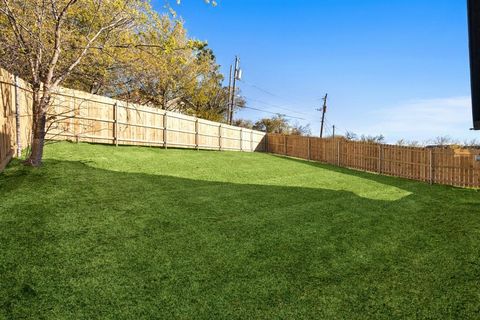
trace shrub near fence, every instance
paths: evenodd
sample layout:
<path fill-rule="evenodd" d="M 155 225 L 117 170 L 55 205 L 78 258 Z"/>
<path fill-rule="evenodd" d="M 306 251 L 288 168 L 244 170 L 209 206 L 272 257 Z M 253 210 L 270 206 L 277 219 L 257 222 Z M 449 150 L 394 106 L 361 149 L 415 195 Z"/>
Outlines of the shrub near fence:
<path fill-rule="evenodd" d="M 127 103 L 122 101 L 71 89 L 59 88 L 54 94 L 48 116 L 48 129 L 46 138 L 50 140 L 64 140 L 121 145 L 140 145 L 144 146 L 169 147 L 240 151 L 251 152 L 264 150 L 264 141 L 265 133 L 205 120 L 175 112 L 166 111 L 160 109 Z M 5 166 L 14 154 L 17 146 L 28 147 L 30 140 L 32 119 L 31 112 L 32 96 L 30 87 L 27 83 L 0 68 L 0 87 L 1 91 L 0 112 L 0 171 Z M 17 144 L 16 105 L 19 111 L 19 138 Z"/>
<path fill-rule="evenodd" d="M 268 133 L 266 150 L 271 153 L 300 158 L 308 160 L 322 162 L 344 167 L 367 171 L 371 172 L 433 183 L 465 187 L 480 187 L 480 149 L 425 148 L 408 147 L 371 143 L 348 141 L 342 138 L 331 139 L 323 139 L 311 137 L 278 135 Z"/>

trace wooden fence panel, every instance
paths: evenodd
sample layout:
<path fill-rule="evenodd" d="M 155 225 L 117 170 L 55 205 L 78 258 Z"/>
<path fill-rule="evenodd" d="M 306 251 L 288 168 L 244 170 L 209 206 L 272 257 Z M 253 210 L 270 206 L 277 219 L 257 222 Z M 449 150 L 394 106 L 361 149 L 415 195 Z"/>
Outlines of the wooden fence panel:
<path fill-rule="evenodd" d="M 265 133 L 253 130 L 252 129 L 253 138 L 252 143 L 252 147 L 253 151 L 266 151 L 267 145 L 267 138 L 265 134 Z"/>
<path fill-rule="evenodd" d="M 232 126 L 226 125 L 223 128 L 223 144 L 222 149 L 227 150 L 240 150 L 240 129 Z"/>
<path fill-rule="evenodd" d="M 54 108 L 51 114 L 62 114 L 64 117 L 59 117 L 47 137 L 51 139 L 71 139 L 77 141 L 82 141 L 102 143 L 111 143 L 123 145 L 139 145 L 224 150 L 252 151 L 265 149 L 259 144 L 264 143 L 265 133 L 257 131 L 231 126 L 197 118 L 179 113 L 161 110 L 154 108 L 125 103 L 121 101 L 73 90 L 61 88 L 55 96 Z"/>
<path fill-rule="evenodd" d="M 476 160 L 480 155 L 480 149 L 423 148 L 408 147 L 350 141 L 343 139 L 323 139 L 311 137 L 289 136 L 274 134 L 268 134 L 266 140 L 266 148 L 267 152 L 337 165 L 354 169 L 427 182 L 464 187 L 480 188 L 480 159 Z"/>
<path fill-rule="evenodd" d="M 301 138 L 303 137 L 297 136 L 284 136 L 288 139 L 287 144 L 287 155 L 289 156 L 301 158 L 308 159 L 308 140 L 304 139 Z"/>
<path fill-rule="evenodd" d="M 218 150 L 220 149 L 219 138 L 219 132 L 218 130 L 219 124 L 215 122 L 204 120 L 199 120 L 199 143 L 200 147 L 207 149 L 211 149 Z"/>
<path fill-rule="evenodd" d="M 0 88 L 0 171 L 4 168 L 14 154 L 16 145 L 15 136 L 16 125 L 15 124 L 15 117 L 14 88 L 6 83 L 14 81 L 12 76 L 0 69 L 0 81 L 1 79 Z"/>
<path fill-rule="evenodd" d="M 22 88 L 29 88 L 29 86 L 23 79 L 17 78 L 17 82 L 18 88 L 16 98 L 18 102 L 19 109 L 20 129 L 19 127 L 20 134 L 20 138 L 19 140 L 21 145 L 20 147 L 24 149 L 28 147 L 30 144 L 32 132 L 31 133 L 32 113 L 32 92 L 29 90 L 22 90 Z"/>
<path fill-rule="evenodd" d="M 267 152 L 273 153 L 276 154 L 281 154 L 286 155 L 285 145 L 285 136 L 281 135 L 268 135 L 267 140 L 268 140 L 267 145 Z"/>
<path fill-rule="evenodd" d="M 129 103 L 72 89 L 59 88 L 54 94 L 48 113 L 49 117 L 47 139 L 52 140 L 70 140 L 80 142 L 103 143 L 107 144 L 154 146 L 207 149 L 219 150 L 254 151 L 263 151 L 266 147 L 266 137 L 265 133 L 200 119 L 179 113 Z M 0 169 L 7 164 L 16 149 L 15 100 L 20 108 L 20 141 L 24 148 L 29 146 L 31 138 L 32 108 L 32 94 L 31 87 L 21 79 L 17 79 L 19 93 L 15 96 L 15 80 L 13 76 L 1 68 L 0 71 Z"/>

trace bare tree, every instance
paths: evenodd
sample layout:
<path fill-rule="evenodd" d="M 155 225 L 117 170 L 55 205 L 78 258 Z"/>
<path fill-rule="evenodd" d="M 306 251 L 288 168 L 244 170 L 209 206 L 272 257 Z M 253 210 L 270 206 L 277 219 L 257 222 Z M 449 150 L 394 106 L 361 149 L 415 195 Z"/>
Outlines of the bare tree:
<path fill-rule="evenodd" d="M 362 142 L 375 143 L 382 143 L 385 141 L 385 137 L 384 136 L 380 134 L 380 135 L 373 136 L 369 135 L 363 135 L 360 137 L 360 141 Z"/>
<path fill-rule="evenodd" d="M 136 19 L 148 10 L 144 1 L 140 0 L 119 0 L 113 1 L 89 0 L 0 0 L 0 25 L 2 32 L 0 39 L 0 64 L 16 74 L 23 75 L 31 85 L 33 98 L 32 111 L 33 116 L 32 131 L 33 137 L 30 154 L 26 163 L 33 166 L 39 166 L 43 157 L 48 111 L 53 94 L 58 87 L 94 48 L 100 50 L 119 38 L 121 32 L 131 29 Z"/>
<path fill-rule="evenodd" d="M 354 141 L 358 139 L 358 135 L 356 133 L 349 131 L 347 131 L 345 135 L 345 139 L 350 141 Z"/>
<path fill-rule="evenodd" d="M 458 144 L 458 142 L 450 137 L 451 136 L 437 136 L 437 137 L 431 140 L 430 144 L 432 144 L 436 146 L 448 146 L 456 144 Z"/>
<path fill-rule="evenodd" d="M 306 136 L 310 136 L 311 134 L 311 129 L 310 124 L 305 125 L 301 125 L 297 123 L 290 127 L 290 133 L 291 135 Z"/>
<path fill-rule="evenodd" d="M 480 141 L 477 139 L 471 139 L 473 140 L 468 140 L 464 141 L 463 146 L 471 148 L 479 148 L 480 146 Z"/>
<path fill-rule="evenodd" d="M 401 139 L 396 142 L 396 145 L 400 146 L 417 147 L 421 147 L 423 144 L 418 141 L 414 140 L 411 140 Z"/>

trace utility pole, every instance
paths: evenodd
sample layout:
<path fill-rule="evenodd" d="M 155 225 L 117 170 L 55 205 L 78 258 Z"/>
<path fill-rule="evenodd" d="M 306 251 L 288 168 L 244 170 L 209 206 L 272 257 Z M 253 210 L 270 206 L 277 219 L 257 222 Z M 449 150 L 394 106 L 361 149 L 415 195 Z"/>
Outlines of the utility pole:
<path fill-rule="evenodd" d="M 335 125 L 331 126 L 333 127 L 333 139 L 335 139 L 335 132 L 336 126 Z"/>
<path fill-rule="evenodd" d="M 236 90 L 236 82 L 237 80 L 241 80 L 241 72 L 239 67 L 240 61 L 240 60 L 237 55 L 235 58 L 235 67 L 233 73 L 233 86 L 232 91 L 231 102 L 229 118 L 229 124 L 231 125 L 233 121 L 233 116 L 235 104 Z"/>
<path fill-rule="evenodd" d="M 234 66 L 230 65 L 229 82 L 228 91 L 229 95 L 228 96 L 227 111 L 226 120 L 229 125 L 231 122 L 230 117 L 231 113 L 231 109 L 232 91 L 232 71 L 233 67 Z"/>
<path fill-rule="evenodd" d="M 325 121 L 325 114 L 327 110 L 327 103 L 328 93 L 324 95 L 323 102 L 324 100 L 323 106 L 321 109 L 317 109 L 317 111 L 321 111 L 322 113 L 321 121 L 320 134 L 320 138 L 323 138 L 324 125 Z"/>

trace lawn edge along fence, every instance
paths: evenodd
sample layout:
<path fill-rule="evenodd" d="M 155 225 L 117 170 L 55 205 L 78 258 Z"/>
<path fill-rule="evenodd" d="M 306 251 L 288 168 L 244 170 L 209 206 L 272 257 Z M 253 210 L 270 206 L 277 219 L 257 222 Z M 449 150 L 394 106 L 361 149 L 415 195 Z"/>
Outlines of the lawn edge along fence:
<path fill-rule="evenodd" d="M 280 134 L 267 134 L 266 152 L 281 155 L 332 164 L 332 165 L 392 176 L 427 182 L 433 184 L 441 184 L 463 187 L 480 188 L 480 149 L 476 149 L 441 147 L 408 147 L 393 145 L 349 141 L 341 137 L 324 139 L 312 137 L 279 135 Z"/>
<path fill-rule="evenodd" d="M 54 94 L 48 114 L 47 139 L 120 145 L 131 145 L 218 150 L 226 150 L 252 152 L 264 150 L 264 132 L 257 131 L 201 119 L 175 112 L 130 103 L 80 91 L 60 87 Z M 21 79 L 0 68 L 0 171 L 4 168 L 12 156 L 21 154 L 21 149 L 29 146 L 31 137 L 32 107 L 32 97 L 30 85 Z"/>

